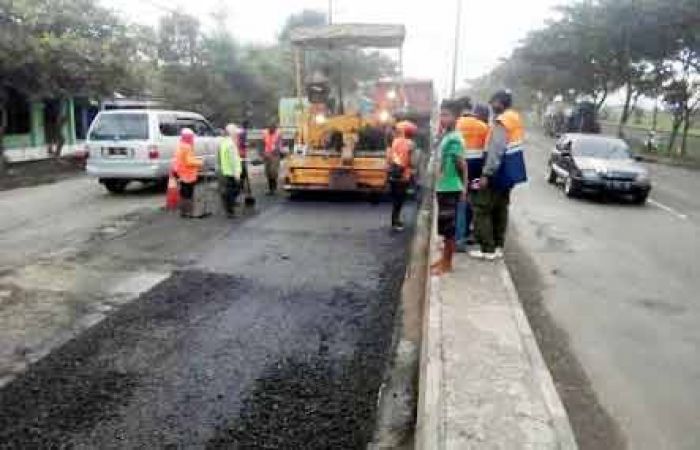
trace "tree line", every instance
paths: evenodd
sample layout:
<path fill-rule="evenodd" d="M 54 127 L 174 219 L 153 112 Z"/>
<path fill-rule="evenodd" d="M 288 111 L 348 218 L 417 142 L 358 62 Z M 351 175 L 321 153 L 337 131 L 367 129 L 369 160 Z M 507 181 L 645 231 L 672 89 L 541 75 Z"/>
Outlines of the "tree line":
<path fill-rule="evenodd" d="M 295 94 L 293 54 L 288 38 L 291 28 L 326 24 L 324 13 L 306 10 L 289 16 L 274 45 L 240 44 L 227 28 L 228 16 L 225 10 L 213 11 L 213 26 L 206 30 L 196 17 L 178 11 L 165 11 L 156 28 L 125 22 L 114 12 L 91 0 L 0 0 L 0 108 L 7 106 L 9 88 L 31 99 L 65 99 L 75 96 L 110 98 L 116 93 L 137 97 L 146 96 L 160 100 L 170 107 L 200 112 L 219 126 L 231 121 L 249 120 L 254 126 L 265 126 L 275 119 L 279 98 Z M 360 82 L 393 73 L 396 67 L 384 54 L 349 50 L 332 59 L 329 54 L 307 58 L 306 71 L 342 67 L 343 73 L 341 79 L 345 89 L 353 89 Z M 59 131 L 67 119 L 67 112 L 62 111 L 56 125 Z M 4 130 L 0 122 L 0 153 Z"/>
<path fill-rule="evenodd" d="M 545 102 L 559 95 L 572 101 L 586 97 L 600 109 L 611 94 L 621 92 L 623 100 L 617 133 L 621 136 L 637 101 L 643 96 L 662 103 L 671 114 L 672 119 L 669 152 L 676 144 L 680 135 L 680 154 L 687 152 L 687 137 L 692 121 L 700 108 L 700 0 L 579 0 L 573 3 L 556 8 L 556 18 L 547 22 L 543 28 L 530 32 L 513 52 L 488 74 L 470 83 L 476 91 L 491 90 L 498 86 L 508 86 L 515 91 L 522 102 L 539 107 Z M 653 122 L 656 122 L 656 107 Z"/>

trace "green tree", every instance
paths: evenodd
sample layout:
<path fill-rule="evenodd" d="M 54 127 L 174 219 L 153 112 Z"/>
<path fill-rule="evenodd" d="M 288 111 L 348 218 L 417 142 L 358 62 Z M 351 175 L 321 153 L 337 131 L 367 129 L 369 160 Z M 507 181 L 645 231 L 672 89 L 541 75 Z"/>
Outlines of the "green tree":
<path fill-rule="evenodd" d="M 0 53 L 0 78 L 3 89 L 11 88 L 31 98 L 52 98 L 63 100 L 75 95 L 106 95 L 124 87 L 134 85 L 129 66 L 134 57 L 134 43 L 129 34 L 128 28 L 112 13 L 89 0 L 1 0 L 0 5 L 0 15 L 2 22 Z M 59 113 L 57 122 L 49 125 L 50 136 L 58 156 L 65 140 L 60 131 L 69 117 L 64 107 Z"/>

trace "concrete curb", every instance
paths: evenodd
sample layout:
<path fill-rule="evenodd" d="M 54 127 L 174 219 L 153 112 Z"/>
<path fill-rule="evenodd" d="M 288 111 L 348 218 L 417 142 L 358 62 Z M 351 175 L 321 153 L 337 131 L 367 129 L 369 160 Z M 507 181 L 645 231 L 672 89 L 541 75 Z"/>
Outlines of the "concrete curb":
<path fill-rule="evenodd" d="M 505 263 L 501 263 L 500 274 L 508 294 L 509 300 L 513 306 L 512 312 L 528 357 L 532 366 L 535 378 L 538 383 L 545 405 L 548 409 L 553 422 L 553 427 L 558 438 L 562 450 L 574 450 L 578 448 L 568 416 L 555 386 L 554 381 L 537 344 L 536 339 L 525 314 L 510 273 Z"/>
<path fill-rule="evenodd" d="M 415 442 L 415 449 L 432 450 L 451 448 L 446 442 L 446 426 L 447 414 L 445 410 L 445 359 L 442 344 L 444 338 L 443 321 L 443 303 L 440 278 L 428 275 L 426 286 L 426 299 L 423 314 L 423 333 L 421 346 L 419 396 Z M 552 431 L 556 436 L 557 448 L 564 450 L 574 450 L 578 448 L 566 411 L 557 392 L 552 378 L 542 356 L 505 263 L 497 262 L 500 266 L 496 269 L 507 293 L 507 301 L 523 345 L 525 356 L 530 364 L 533 378 L 551 420 Z M 436 250 L 437 244 L 434 221 L 431 236 L 430 254 Z M 504 448 L 494 443 L 484 443 L 487 448 Z"/>
<path fill-rule="evenodd" d="M 442 349 L 440 345 L 440 338 L 442 334 L 442 321 L 441 300 L 439 288 L 439 277 L 435 277 L 430 274 L 430 266 L 428 265 L 426 273 L 425 300 L 423 310 L 423 318 L 419 381 L 419 394 L 415 440 L 415 448 L 429 450 L 440 448 L 443 434 L 442 429 L 442 418 L 441 397 L 443 377 L 442 366 Z M 429 257 L 433 254 L 436 243 L 436 219 L 433 217 L 428 248 Z"/>

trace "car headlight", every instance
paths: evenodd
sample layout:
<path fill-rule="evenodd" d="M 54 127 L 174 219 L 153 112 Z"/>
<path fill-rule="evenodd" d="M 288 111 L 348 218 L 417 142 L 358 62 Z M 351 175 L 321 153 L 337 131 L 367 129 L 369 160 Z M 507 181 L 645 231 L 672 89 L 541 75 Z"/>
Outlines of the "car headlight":
<path fill-rule="evenodd" d="M 600 176 L 599 172 L 594 169 L 584 169 L 582 170 L 581 171 L 581 176 L 586 179 L 596 179 L 600 178 Z"/>

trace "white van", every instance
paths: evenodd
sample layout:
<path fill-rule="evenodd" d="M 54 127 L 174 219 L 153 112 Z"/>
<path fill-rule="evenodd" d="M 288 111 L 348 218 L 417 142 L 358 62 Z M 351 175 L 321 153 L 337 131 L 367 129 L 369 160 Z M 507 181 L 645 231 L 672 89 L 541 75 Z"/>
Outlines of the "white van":
<path fill-rule="evenodd" d="M 207 166 L 214 167 L 219 138 L 215 130 L 203 116 L 191 112 L 160 110 L 109 110 L 100 112 L 91 125 L 87 135 L 86 146 L 87 159 L 86 170 L 88 174 L 97 178 L 111 193 L 122 193 L 130 181 L 158 181 L 167 179 L 181 129 L 187 127 L 195 132 L 195 153 L 204 158 Z"/>

